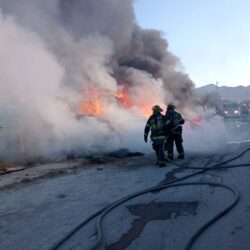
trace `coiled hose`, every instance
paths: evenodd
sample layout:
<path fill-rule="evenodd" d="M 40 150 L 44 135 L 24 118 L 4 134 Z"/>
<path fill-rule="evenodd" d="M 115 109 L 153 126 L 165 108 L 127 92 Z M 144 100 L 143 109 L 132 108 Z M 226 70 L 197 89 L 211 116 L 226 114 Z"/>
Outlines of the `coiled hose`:
<path fill-rule="evenodd" d="M 93 248 L 91 249 L 97 249 L 100 244 L 102 240 L 102 221 L 106 214 L 116 207 L 127 201 L 131 199 L 139 196 L 153 191 L 160 190 L 172 187 L 192 185 L 206 185 L 224 188 L 232 192 L 235 196 L 234 201 L 226 208 L 222 210 L 213 218 L 206 223 L 194 234 L 186 245 L 185 250 L 189 250 L 197 239 L 206 229 L 223 216 L 233 208 L 237 203 L 239 199 L 239 195 L 237 190 L 233 187 L 222 184 L 210 182 L 191 182 L 187 183 L 173 184 L 204 173 L 210 170 L 215 170 L 231 168 L 250 166 L 250 164 L 239 164 L 223 166 L 223 165 L 233 161 L 241 157 L 250 150 L 250 147 L 243 151 L 243 152 L 236 156 L 227 160 L 206 168 L 198 167 L 185 167 L 181 165 L 171 162 L 175 165 L 182 168 L 189 169 L 199 169 L 199 171 L 171 181 L 163 183 L 159 185 L 145 189 L 141 191 L 134 193 L 122 198 L 115 202 L 103 208 L 92 215 L 78 225 L 72 230 L 53 246 L 49 249 L 56 250 L 61 246 L 70 238 L 81 228 L 86 224 L 99 215 L 96 226 L 97 228 L 97 239 Z"/>

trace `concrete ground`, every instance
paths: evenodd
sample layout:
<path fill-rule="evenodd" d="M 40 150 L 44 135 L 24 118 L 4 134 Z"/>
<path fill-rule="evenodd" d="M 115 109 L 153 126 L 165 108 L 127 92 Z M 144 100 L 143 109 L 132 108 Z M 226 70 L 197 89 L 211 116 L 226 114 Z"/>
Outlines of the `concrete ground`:
<path fill-rule="evenodd" d="M 127 195 L 164 182 L 176 179 L 197 171 L 179 168 L 169 162 L 165 168 L 160 168 L 154 165 L 154 154 L 142 157 L 133 157 L 119 160 L 111 159 L 93 162 L 82 160 L 40 165 L 22 171 L 0 176 L 0 249 L 6 250 L 33 249 L 49 249 L 66 234 L 92 214 L 107 205 Z M 178 250 L 184 249 L 188 241 L 200 227 L 230 203 L 235 198 L 229 191 L 218 187 L 202 186 L 184 186 L 152 192 L 128 201 L 111 211 L 105 218 L 103 222 L 103 241 L 98 249 L 115 250 L 125 249 L 130 250 L 140 249 L 147 250 L 154 250 L 169 249 Z M 189 182 L 198 181 L 220 183 L 236 187 L 240 194 L 240 200 L 236 207 L 221 219 L 211 226 L 195 243 L 192 249 L 248 250 L 250 243 L 250 198 L 249 194 L 250 166 L 232 169 L 210 171 L 184 181 Z M 184 166 L 201 167 L 207 167 L 235 156 L 250 146 L 249 142 L 235 144 L 231 144 L 219 152 L 211 154 L 188 153 L 184 161 L 176 160 L 175 162 Z M 94 245 L 96 239 L 95 226 L 96 220 L 93 220 L 72 236 L 60 249 L 91 249 Z M 239 159 L 235 160 L 232 164 L 250 163 L 250 151 Z"/>

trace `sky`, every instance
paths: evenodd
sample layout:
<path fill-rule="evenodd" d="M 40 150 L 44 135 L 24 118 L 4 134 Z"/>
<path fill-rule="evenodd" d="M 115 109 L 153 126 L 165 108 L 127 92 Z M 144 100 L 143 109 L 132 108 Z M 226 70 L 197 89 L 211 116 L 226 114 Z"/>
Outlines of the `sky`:
<path fill-rule="evenodd" d="M 250 85 L 250 16 L 249 12 L 250 8 L 250 0 L 135 0 L 135 10 L 137 22 L 144 28 L 149 28 L 161 30 L 169 45 L 169 50 L 179 57 L 182 63 L 184 72 L 186 72 L 194 82 L 197 87 L 216 83 L 220 86 L 236 86 L 241 85 L 246 86 Z"/>

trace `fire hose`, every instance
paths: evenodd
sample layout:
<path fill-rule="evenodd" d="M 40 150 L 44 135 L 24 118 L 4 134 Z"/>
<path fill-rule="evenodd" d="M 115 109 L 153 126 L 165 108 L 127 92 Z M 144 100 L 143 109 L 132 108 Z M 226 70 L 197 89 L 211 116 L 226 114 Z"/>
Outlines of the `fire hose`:
<path fill-rule="evenodd" d="M 212 182 L 191 182 L 176 184 L 174 183 L 182 181 L 187 179 L 204 173 L 210 170 L 215 170 L 231 168 L 242 167 L 250 166 L 250 163 L 248 164 L 223 165 L 233 161 L 241 157 L 250 150 L 250 148 L 248 148 L 238 155 L 228 160 L 221 162 L 210 167 L 205 168 L 199 167 L 195 168 L 191 167 L 187 167 L 177 164 L 173 164 L 177 166 L 188 169 L 199 169 L 199 171 L 171 181 L 163 183 L 159 185 L 145 189 L 141 191 L 134 193 L 122 198 L 115 202 L 103 208 L 92 215 L 79 224 L 59 241 L 50 248 L 52 250 L 56 250 L 61 246 L 68 240 L 81 228 L 93 219 L 98 216 L 96 227 L 97 229 L 97 239 L 94 246 L 93 246 L 92 250 L 97 249 L 100 244 L 102 240 L 102 221 L 106 214 L 116 207 L 127 201 L 139 196 L 153 191 L 166 189 L 169 188 L 181 186 L 200 185 L 205 185 L 209 186 L 220 187 L 228 190 L 233 193 L 235 197 L 231 204 L 217 213 L 215 216 L 206 223 L 191 237 L 186 246 L 184 250 L 189 250 L 202 233 L 209 227 L 230 211 L 237 203 L 239 200 L 239 194 L 237 190 L 233 187 L 223 184 L 216 183 Z"/>

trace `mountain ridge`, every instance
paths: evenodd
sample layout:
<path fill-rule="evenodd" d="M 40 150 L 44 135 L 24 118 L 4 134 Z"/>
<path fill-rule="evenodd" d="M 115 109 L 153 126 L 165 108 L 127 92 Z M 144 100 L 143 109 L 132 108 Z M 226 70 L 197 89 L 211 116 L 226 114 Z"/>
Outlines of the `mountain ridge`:
<path fill-rule="evenodd" d="M 248 86 L 244 86 L 240 85 L 235 87 L 223 86 L 218 86 L 214 84 L 209 84 L 204 86 L 203 86 L 195 89 L 199 96 L 200 95 L 205 95 L 212 92 L 216 92 L 220 96 L 222 100 L 239 101 L 241 101 L 250 100 L 250 85 Z"/>

